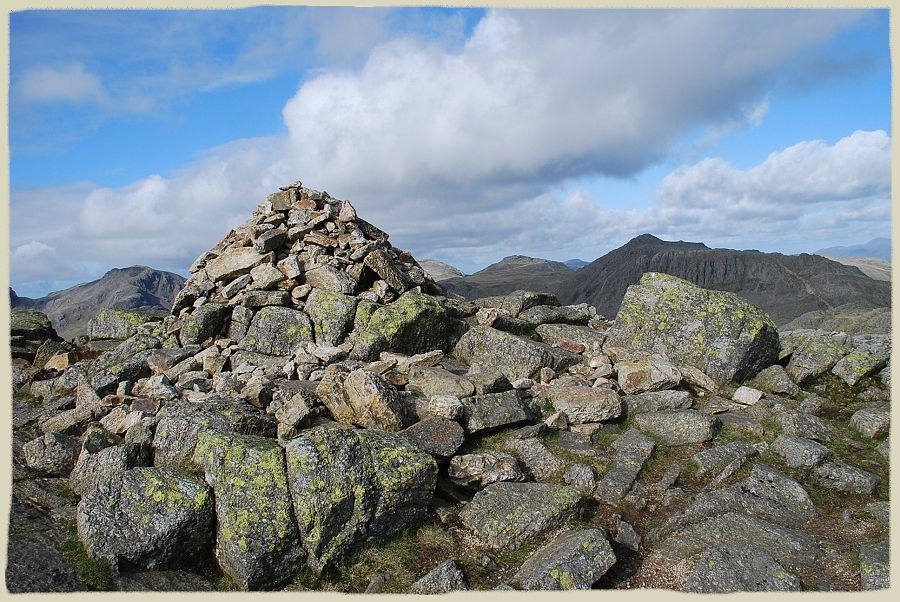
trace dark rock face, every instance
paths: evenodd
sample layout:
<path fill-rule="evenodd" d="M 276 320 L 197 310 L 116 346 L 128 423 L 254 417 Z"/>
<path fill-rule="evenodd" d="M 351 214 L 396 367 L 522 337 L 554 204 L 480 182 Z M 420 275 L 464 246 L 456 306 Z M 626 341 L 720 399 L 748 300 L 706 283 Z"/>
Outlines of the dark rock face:
<path fill-rule="evenodd" d="M 807 312 L 826 309 L 851 303 L 860 308 L 890 307 L 890 284 L 873 280 L 855 269 L 816 255 L 786 255 L 724 249 L 711 249 L 700 243 L 669 242 L 644 234 L 589 264 L 560 284 L 560 298 L 563 303 L 590 302 L 602 315 L 616 315 L 627 288 L 638 282 L 645 272 L 657 272 L 677 276 L 703 288 L 732 292 L 768 313 L 777 323 L 782 324 Z"/>

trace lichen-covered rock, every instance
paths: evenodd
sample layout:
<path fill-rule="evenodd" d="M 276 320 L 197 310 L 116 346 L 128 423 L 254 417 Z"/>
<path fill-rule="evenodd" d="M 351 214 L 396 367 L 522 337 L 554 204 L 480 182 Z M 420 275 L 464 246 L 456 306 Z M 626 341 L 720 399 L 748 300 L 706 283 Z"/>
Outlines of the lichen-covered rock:
<path fill-rule="evenodd" d="M 886 589 L 890 587 L 890 567 L 889 538 L 879 542 L 861 544 L 859 550 L 861 586 L 863 590 L 869 590 Z"/>
<path fill-rule="evenodd" d="M 394 431 L 400 430 L 409 422 L 405 407 L 395 387 L 379 375 L 359 369 L 350 373 L 343 382 L 343 386 L 347 402 L 351 412 L 349 416 L 337 418 L 363 427 Z"/>
<path fill-rule="evenodd" d="M 217 303 L 206 303 L 185 317 L 179 333 L 179 340 L 182 346 L 198 344 L 216 335 L 221 329 L 227 309 L 224 305 Z"/>
<path fill-rule="evenodd" d="M 116 567 L 122 561 L 146 569 L 179 568 L 196 564 L 204 559 L 212 547 L 215 515 L 212 493 L 206 483 L 165 468 L 134 468 L 100 484 L 96 489 L 85 495 L 78 505 L 77 522 L 79 536 L 89 555 L 106 560 Z"/>
<path fill-rule="evenodd" d="M 591 585 L 603 576 L 616 563 L 616 557 L 603 531 L 596 529 L 586 529 L 563 533 L 548 544 L 534 552 L 523 564 L 511 581 L 515 585 L 528 590 L 563 590 L 590 589 Z"/>
<path fill-rule="evenodd" d="M 475 495 L 469 504 L 464 507 L 460 514 L 461 523 L 484 545 L 492 549 L 510 549 L 515 548 L 536 536 L 556 528 L 575 515 L 581 496 L 574 488 L 546 483 L 524 483 L 498 482 L 489 485 Z"/>
<path fill-rule="evenodd" d="M 638 285 L 630 286 L 626 292 L 615 321 L 609 331 L 606 345 L 630 347 L 663 354 L 678 363 L 697 367 L 720 384 L 733 380 L 746 380 L 777 361 L 779 345 L 778 333 L 774 323 L 765 313 L 731 293 L 702 289 L 674 276 L 650 272 L 643 275 Z"/>
<path fill-rule="evenodd" d="M 782 355 L 790 357 L 785 370 L 793 381 L 798 384 L 802 384 L 811 379 L 830 370 L 843 357 L 849 352 L 846 342 L 847 338 L 845 334 L 835 334 L 822 330 L 801 329 L 788 332 L 781 337 Z"/>
<path fill-rule="evenodd" d="M 841 378 L 850 386 L 854 386 L 863 378 L 877 372 L 885 367 L 890 359 L 891 347 L 891 335 L 860 335 L 852 338 L 850 352 L 836 363 L 832 369 L 832 373 Z"/>
<path fill-rule="evenodd" d="M 409 380 L 406 386 L 406 390 L 411 391 L 426 397 L 450 395 L 460 399 L 475 394 L 475 386 L 470 380 L 439 367 L 414 367 L 409 370 Z"/>
<path fill-rule="evenodd" d="M 285 307 L 269 306 L 259 310 L 252 319 L 246 334 L 239 344 L 241 349 L 253 352 L 276 356 L 290 356 L 305 343 L 313 341 L 313 326 L 307 314 L 302 311 Z"/>
<path fill-rule="evenodd" d="M 447 471 L 448 476 L 453 483 L 463 487 L 475 489 L 481 489 L 492 483 L 503 481 L 509 481 L 520 482 L 525 480 L 525 475 L 520 467 L 516 458 L 511 454 L 495 451 L 488 451 L 481 453 L 465 454 L 451 458 Z"/>
<path fill-rule="evenodd" d="M 559 372 L 582 361 L 580 356 L 492 328 L 484 326 L 476 326 L 465 333 L 459 340 L 454 348 L 453 353 L 456 357 L 469 364 L 478 364 L 491 367 L 499 371 L 511 381 L 532 376 L 543 367 L 549 367 Z"/>
<path fill-rule="evenodd" d="M 378 541 L 392 536 L 425 515 L 436 485 L 437 467 L 433 458 L 396 435 L 376 430 L 327 429 L 316 427 L 287 442 L 285 448 L 290 489 L 304 547 L 309 554 L 308 563 L 317 572 L 338 562 L 348 553 L 368 540 Z"/>
<path fill-rule="evenodd" d="M 702 552 L 689 579 L 684 591 L 696 593 L 725 593 L 755 591 L 801 591 L 801 584 L 798 578 L 784 569 L 777 561 L 764 551 L 756 547 L 744 547 L 723 545 L 710 547 Z"/>
<path fill-rule="evenodd" d="M 654 359 L 645 361 L 624 361 L 616 363 L 617 381 L 622 391 L 627 394 L 633 394 L 670 389 L 678 385 L 682 379 L 682 375 L 679 369 L 672 363 L 659 359 Z"/>
<path fill-rule="evenodd" d="M 591 495 L 594 491 L 596 487 L 596 477 L 593 470 L 590 466 L 583 464 L 574 464 L 563 474 L 563 480 L 566 484 L 574 487 L 584 495 Z"/>
<path fill-rule="evenodd" d="M 616 450 L 611 467 L 599 482 L 593 496 L 601 501 L 614 505 L 619 503 L 631 487 L 644 464 L 652 453 L 655 447 L 655 442 L 645 436 L 636 429 L 631 429 L 617 439 L 613 444 Z"/>
<path fill-rule="evenodd" d="M 76 494 L 82 496 L 93 490 L 100 485 L 116 478 L 130 469 L 141 466 L 145 466 L 150 463 L 149 450 L 140 445 L 128 443 L 121 445 L 114 445 L 100 449 L 94 454 L 88 449 L 83 449 L 69 477 L 69 487 Z"/>
<path fill-rule="evenodd" d="M 463 415 L 462 424 L 468 434 L 473 434 L 505 426 L 510 426 L 530 421 L 531 415 L 522 400 L 521 394 L 517 389 L 500 393 L 478 395 L 460 400 L 463 407 Z"/>
<path fill-rule="evenodd" d="M 147 316 L 134 312 L 104 308 L 103 307 L 96 316 L 89 321 L 87 328 L 88 337 L 92 340 L 126 339 L 137 333 L 137 327 L 147 321 Z"/>
<path fill-rule="evenodd" d="M 60 341 L 61 339 L 56 332 L 47 316 L 39 311 L 31 310 L 13 310 L 10 314 L 11 344 L 12 357 L 25 359 L 29 361 L 34 360 L 36 352 L 42 343 L 49 339 Z"/>
<path fill-rule="evenodd" d="M 307 283 L 314 288 L 336 293 L 341 294 L 351 295 L 355 293 L 357 288 L 357 282 L 352 279 L 347 273 L 329 265 L 322 265 L 308 270 L 305 274 L 305 278 Z"/>
<path fill-rule="evenodd" d="M 420 595 L 445 593 L 456 591 L 468 590 L 468 585 L 463 570 L 453 559 L 444 561 L 415 582 L 410 589 L 410 593 Z"/>
<path fill-rule="evenodd" d="M 455 344 L 464 325 L 453 318 L 438 298 L 426 294 L 407 292 L 393 303 L 375 308 L 358 334 L 351 357 L 362 360 L 375 360 L 379 353 L 386 350 L 412 355 L 437 349 L 448 350 Z"/>
<path fill-rule="evenodd" d="M 414 424 L 399 433 L 409 440 L 413 445 L 439 459 L 447 459 L 455 455 L 464 442 L 465 438 L 463 429 L 456 421 L 438 418 L 429 418 Z"/>
<path fill-rule="evenodd" d="M 257 590 L 274 588 L 290 580 L 304 559 L 288 487 L 284 450 L 273 440 L 206 429 L 199 435 L 193 457 L 194 463 L 205 471 L 206 480 L 214 490 L 217 531 L 215 554 L 222 569 L 243 590 Z"/>
<path fill-rule="evenodd" d="M 813 469 L 813 474 L 818 483 L 823 486 L 835 490 L 867 495 L 872 494 L 880 480 L 878 476 L 853 466 L 834 462 L 827 462 Z"/>
<path fill-rule="evenodd" d="M 162 410 L 153 441 L 154 465 L 193 470 L 197 468 L 193 461 L 194 449 L 201 432 L 209 428 L 225 432 L 272 437 L 276 435 L 277 425 L 273 417 L 264 413 L 242 400 L 210 397 L 202 403 L 180 402 L 167 406 Z"/>
<path fill-rule="evenodd" d="M 770 450 L 782 457 L 787 465 L 792 468 L 811 468 L 819 464 L 827 458 L 831 452 L 824 446 L 811 440 L 781 433 L 770 446 Z"/>
<path fill-rule="evenodd" d="M 312 321 L 314 335 L 316 343 L 320 345 L 335 345 L 339 344 L 352 326 L 356 311 L 357 299 L 350 296 L 321 289 L 315 289 L 310 294 L 306 302 L 305 309 Z"/>
<path fill-rule="evenodd" d="M 566 465 L 542 443 L 537 438 L 527 438 L 525 439 L 515 439 L 509 442 L 505 448 L 518 455 L 521 461 L 534 478 L 539 481 L 547 481 Z"/>
<path fill-rule="evenodd" d="M 50 432 L 25 444 L 22 448 L 26 464 L 33 469 L 41 471 L 51 475 L 62 476 L 68 476 L 73 469 L 78 458 L 81 446 L 79 439 L 62 433 Z"/>
<path fill-rule="evenodd" d="M 701 476 L 720 471 L 736 460 L 749 458 L 759 453 L 755 447 L 749 444 L 741 442 L 730 442 L 725 444 L 705 449 L 692 456 L 691 460 L 693 461 L 697 468 L 696 475 Z"/>
<path fill-rule="evenodd" d="M 249 273 L 251 269 L 257 266 L 265 260 L 265 256 L 253 248 L 249 247 L 241 247 L 226 250 L 213 260 L 206 263 L 205 271 L 209 278 L 214 282 L 222 280 L 230 280 L 240 275 Z"/>
<path fill-rule="evenodd" d="M 601 348 L 606 339 L 606 333 L 587 326 L 556 323 L 542 323 L 534 329 L 541 341 L 551 346 L 558 345 L 562 340 L 567 339 L 582 344 L 587 349 Z M 525 321 L 533 321 L 533 317 L 527 316 Z M 555 308 L 559 311 L 564 308 Z"/>
<path fill-rule="evenodd" d="M 714 416 L 692 409 L 679 409 L 677 410 L 663 410 L 655 412 L 640 414 L 635 417 L 635 424 L 638 428 L 659 438 L 667 445 L 676 446 L 703 442 L 712 439 L 717 421 Z"/>
<path fill-rule="evenodd" d="M 784 394 L 793 397 L 799 394 L 800 389 L 791 379 L 787 372 L 782 366 L 775 364 L 763 370 L 752 379 L 745 384 L 750 387 L 766 392 L 776 394 Z"/>
<path fill-rule="evenodd" d="M 632 395 L 627 395 L 622 398 L 625 413 L 631 416 L 642 413 L 652 412 L 669 409 L 687 409 L 692 407 L 693 399 L 690 393 L 686 391 L 667 390 L 648 392 Z"/>
<path fill-rule="evenodd" d="M 876 438 L 885 433 L 889 432 L 891 418 L 889 409 L 883 409 L 863 408 L 854 413 L 851 417 L 850 425 L 864 436 L 871 438 Z"/>
<path fill-rule="evenodd" d="M 819 441 L 830 441 L 832 436 L 830 429 L 817 417 L 809 414 L 793 411 L 786 411 L 777 415 L 776 419 L 778 422 L 783 434 L 796 436 Z"/>
<path fill-rule="evenodd" d="M 579 424 L 606 421 L 620 416 L 622 412 L 622 400 L 616 392 L 610 389 L 579 386 L 551 386 L 545 390 L 544 394 L 548 399 L 555 410 L 565 412 L 568 421 L 573 424 Z"/>

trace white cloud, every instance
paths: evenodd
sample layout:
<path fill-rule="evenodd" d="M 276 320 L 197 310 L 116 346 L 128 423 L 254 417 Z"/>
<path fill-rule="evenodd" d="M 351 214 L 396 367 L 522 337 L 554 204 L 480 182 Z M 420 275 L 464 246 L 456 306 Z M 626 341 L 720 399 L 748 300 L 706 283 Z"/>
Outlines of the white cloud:
<path fill-rule="evenodd" d="M 101 81 L 95 74 L 88 72 L 83 64 L 75 62 L 64 65 L 45 65 L 32 67 L 23 72 L 17 84 L 13 89 L 21 98 L 28 101 L 43 102 L 93 103 L 101 103 L 106 101 L 107 96 Z"/>

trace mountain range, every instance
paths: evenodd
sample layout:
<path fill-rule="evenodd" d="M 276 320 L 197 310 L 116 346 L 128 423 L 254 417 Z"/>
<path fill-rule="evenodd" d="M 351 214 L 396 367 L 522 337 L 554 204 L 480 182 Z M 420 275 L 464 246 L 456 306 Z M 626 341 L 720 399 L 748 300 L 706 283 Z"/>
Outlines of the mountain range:
<path fill-rule="evenodd" d="M 891 240 L 883 237 L 879 237 L 862 244 L 847 246 L 836 246 L 822 249 L 815 251 L 815 254 L 838 258 L 874 258 L 889 263 L 891 262 Z"/>
<path fill-rule="evenodd" d="M 133 266 L 112 269 L 99 279 L 60 291 L 50 293 L 46 296 L 36 299 L 19 296 L 10 288 L 11 309 L 33 309 L 45 313 L 60 336 L 70 339 L 85 333 L 88 323 L 100 310 L 105 308 L 143 312 L 169 311 L 175 296 L 186 280 L 177 274 L 158 270 L 145 266 Z"/>

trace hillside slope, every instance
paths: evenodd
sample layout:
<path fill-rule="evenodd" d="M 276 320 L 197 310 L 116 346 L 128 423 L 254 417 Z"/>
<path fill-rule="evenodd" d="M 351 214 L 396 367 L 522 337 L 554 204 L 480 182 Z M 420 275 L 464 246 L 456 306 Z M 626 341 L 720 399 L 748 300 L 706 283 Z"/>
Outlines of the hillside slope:
<path fill-rule="evenodd" d="M 516 290 L 528 290 L 558 294 L 561 284 L 572 274 L 572 270 L 563 263 L 517 255 L 507 257 L 469 276 L 452 278 L 440 282 L 446 290 L 460 295 L 468 299 L 506 294 Z"/>

